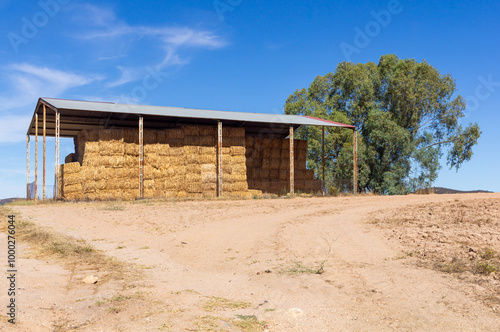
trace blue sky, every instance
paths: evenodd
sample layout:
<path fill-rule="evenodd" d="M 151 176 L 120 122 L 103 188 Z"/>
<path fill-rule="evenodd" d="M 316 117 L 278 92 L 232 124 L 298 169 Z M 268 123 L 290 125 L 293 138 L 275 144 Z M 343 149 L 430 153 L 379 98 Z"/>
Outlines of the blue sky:
<path fill-rule="evenodd" d="M 22 1 L 0 0 L 1 19 L 0 24 L 0 198 L 25 195 L 25 134 L 37 100 L 40 96 L 87 100 L 96 100 L 223 110 L 282 113 L 285 100 L 296 89 L 308 86 L 316 76 L 334 71 L 338 63 L 345 60 L 356 62 L 377 62 L 382 54 L 395 53 L 401 58 L 425 59 L 442 73 L 450 73 L 456 80 L 458 92 L 468 100 L 467 116 L 462 123 L 478 122 L 483 132 L 472 161 L 464 165 L 458 173 L 444 166 L 435 185 L 460 189 L 480 189 L 500 191 L 500 178 L 498 174 L 500 133 L 498 129 L 500 100 L 500 3 L 496 1 L 293 1 L 279 2 L 238 0 L 194 1 L 96 1 L 60 0 Z M 53 183 L 54 151 L 53 139 L 48 139 L 48 183 Z M 62 141 L 61 159 L 73 150 L 71 139 Z M 32 145 L 32 181 L 34 154 Z"/>

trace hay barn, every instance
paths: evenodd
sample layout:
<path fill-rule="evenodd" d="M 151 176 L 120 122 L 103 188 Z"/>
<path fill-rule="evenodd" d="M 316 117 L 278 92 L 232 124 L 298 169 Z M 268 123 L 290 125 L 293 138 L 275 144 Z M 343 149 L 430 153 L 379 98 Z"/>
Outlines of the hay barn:
<path fill-rule="evenodd" d="M 307 141 L 293 139 L 294 130 L 303 125 L 322 126 L 324 135 L 325 127 L 343 127 L 353 130 L 353 139 L 356 144 L 356 129 L 352 126 L 304 116 L 216 111 L 181 108 L 67 100 L 48 98 L 39 98 L 27 135 L 27 198 L 33 196 L 29 189 L 30 169 L 30 137 L 35 136 L 35 200 L 37 196 L 38 164 L 38 136 L 43 136 L 43 196 L 45 200 L 45 136 L 55 137 L 55 168 L 56 198 L 71 200 L 101 200 L 151 198 L 185 198 L 240 197 L 249 198 L 262 193 L 293 193 L 298 190 L 305 193 L 321 193 L 324 188 L 324 179 L 316 179 L 313 171 L 306 168 L 307 152 Z M 74 139 L 75 152 L 65 157 L 65 164 L 59 164 L 59 137 L 70 137 Z M 352 177 L 356 184 L 356 171 Z"/>

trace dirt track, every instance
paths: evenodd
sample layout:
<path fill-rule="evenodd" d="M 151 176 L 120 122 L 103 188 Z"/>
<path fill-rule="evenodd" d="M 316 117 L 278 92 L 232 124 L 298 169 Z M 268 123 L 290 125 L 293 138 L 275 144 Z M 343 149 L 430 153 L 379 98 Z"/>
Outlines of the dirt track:
<path fill-rule="evenodd" d="M 81 282 L 82 277 L 106 271 L 67 271 L 62 264 L 25 258 L 19 260 L 19 306 L 17 331 L 45 331 L 78 329 L 84 331 L 222 330 L 238 331 L 232 320 L 237 315 L 255 315 L 269 331 L 347 331 L 399 330 L 408 331 L 498 331 L 500 316 L 478 299 L 472 290 L 475 286 L 456 279 L 453 275 L 418 267 L 408 260 L 399 258 L 405 249 L 397 238 L 388 239 L 386 231 L 371 223 L 377 211 L 397 211 L 411 204 L 488 198 L 500 201 L 500 194 L 470 194 L 391 197 L 308 198 L 268 200 L 148 203 L 79 203 L 10 207 L 21 217 L 58 232 L 85 239 L 96 248 L 129 264 L 143 273 L 143 277 L 132 280 L 116 280 L 104 284 L 88 285 Z M 247 302 L 249 306 L 210 310 L 206 305 L 214 297 Z M 128 299 L 115 305 L 106 300 L 118 294 L 128 294 Z M 324 274 L 297 273 L 299 267 Z M 28 258 L 29 252 L 27 245 L 21 245 L 21 254 Z M 5 237 L 2 233 L 0 248 L 6 248 Z M 6 293 L 2 291 L 1 303 L 7 303 Z M 2 320 L 0 330 L 7 330 L 8 324 Z"/>

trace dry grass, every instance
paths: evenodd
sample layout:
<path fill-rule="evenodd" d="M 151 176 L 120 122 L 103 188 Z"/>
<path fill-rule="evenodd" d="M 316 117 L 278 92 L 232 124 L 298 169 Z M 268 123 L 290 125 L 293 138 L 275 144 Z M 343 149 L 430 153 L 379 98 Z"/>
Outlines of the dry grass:
<path fill-rule="evenodd" d="M 128 277 L 132 277 L 126 268 L 125 264 L 97 250 L 89 243 L 82 239 L 77 239 L 73 237 L 62 235 L 32 223 L 16 217 L 16 239 L 17 239 L 29 244 L 31 248 L 30 254 L 33 258 L 40 259 L 48 259 L 64 263 L 67 268 L 73 272 L 77 270 L 92 270 L 100 273 L 100 282 L 104 282 L 111 279 L 125 279 Z M 19 214 L 2 207 L 0 213 L 1 217 L 6 219 L 8 214 L 13 214 L 19 217 Z M 1 223 L 0 227 L 0 231 L 7 232 L 7 223 Z"/>
<path fill-rule="evenodd" d="M 410 206 L 402 210 L 388 212 L 380 218 L 374 217 L 370 222 L 388 230 L 389 237 L 396 239 L 404 246 L 405 254 L 397 257 L 412 259 L 419 266 L 433 269 L 452 274 L 459 279 L 468 283 L 481 285 L 484 291 L 477 294 L 485 303 L 492 306 L 496 303 L 500 303 L 500 284 L 498 283 L 500 267 L 500 234 L 499 230 L 500 222 L 500 199 L 472 199 L 464 201 L 456 200 L 444 203 L 432 203 Z"/>
<path fill-rule="evenodd" d="M 290 275 L 312 274 L 322 274 L 325 272 L 324 267 L 325 261 L 321 262 L 319 266 L 315 267 L 309 267 L 305 265 L 302 262 L 298 261 L 294 261 L 291 266 L 281 268 L 278 273 Z"/>
<path fill-rule="evenodd" d="M 209 299 L 203 307 L 205 311 L 211 312 L 228 309 L 234 310 L 247 308 L 251 306 L 251 304 L 247 302 L 239 301 L 234 301 L 226 299 L 219 297 L 210 297 Z"/>

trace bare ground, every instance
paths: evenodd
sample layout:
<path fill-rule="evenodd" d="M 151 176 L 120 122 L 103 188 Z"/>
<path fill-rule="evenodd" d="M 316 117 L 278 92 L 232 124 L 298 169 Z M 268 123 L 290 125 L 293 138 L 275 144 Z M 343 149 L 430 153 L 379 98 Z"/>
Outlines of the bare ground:
<path fill-rule="evenodd" d="M 500 324 L 497 275 L 494 271 L 500 249 L 500 194 L 467 194 L 391 197 L 298 198 L 294 199 L 170 202 L 141 202 L 44 204 L 35 206 L 10 206 L 17 218 L 29 221 L 48 231 L 60 233 L 91 244 L 96 249 L 123 262 L 132 273 L 118 273 L 101 268 L 70 264 L 64 258 L 44 257 L 26 242 L 18 243 L 18 323 L 14 328 L 2 317 L 0 331 L 29 331 L 265 331 L 430 331 L 497 331 Z M 97 284 L 84 284 L 81 279 L 92 273 L 101 279 Z M 478 270 L 478 263 L 486 262 L 491 265 L 489 270 Z M 0 248 L 7 248 L 5 233 L 1 233 Z M 6 291 L 1 291 L 0 303 L 8 303 Z M 8 289 L 7 281 L 0 282 L 1 289 Z M 487 248 L 491 249 L 492 255 L 483 255 Z"/>

